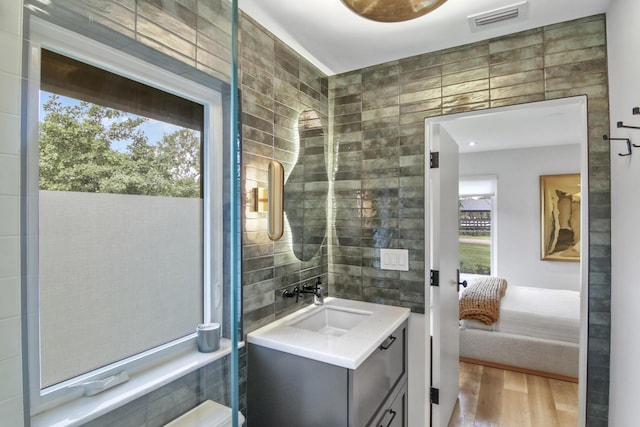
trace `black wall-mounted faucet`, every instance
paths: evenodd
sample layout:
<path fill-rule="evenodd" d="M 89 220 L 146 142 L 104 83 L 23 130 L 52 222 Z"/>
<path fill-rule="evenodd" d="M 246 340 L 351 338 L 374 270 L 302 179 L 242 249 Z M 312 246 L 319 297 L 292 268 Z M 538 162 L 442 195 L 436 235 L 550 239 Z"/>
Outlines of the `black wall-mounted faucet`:
<path fill-rule="evenodd" d="M 282 298 L 291 298 L 295 297 L 297 303 L 301 294 L 314 294 L 314 305 L 324 305 L 324 296 L 323 291 L 322 282 L 320 277 L 318 277 L 314 285 L 308 284 L 303 284 L 302 289 L 297 286 L 290 291 L 285 289 L 282 294 Z"/>

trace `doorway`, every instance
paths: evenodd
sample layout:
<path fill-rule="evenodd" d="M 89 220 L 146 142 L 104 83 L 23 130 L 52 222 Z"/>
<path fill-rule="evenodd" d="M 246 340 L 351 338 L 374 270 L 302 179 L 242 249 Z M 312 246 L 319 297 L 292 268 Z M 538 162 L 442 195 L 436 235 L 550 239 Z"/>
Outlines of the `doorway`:
<path fill-rule="evenodd" d="M 588 258 L 582 255 L 579 262 L 565 263 L 541 260 L 539 176 L 580 172 L 580 186 L 586 189 L 588 180 L 587 143 L 587 99 L 581 96 L 430 118 L 426 120 L 426 142 L 428 148 L 443 137 L 457 142 L 461 153 L 460 176 L 496 176 L 497 182 L 493 210 L 495 214 L 492 224 L 495 246 L 491 250 L 496 259 L 492 263 L 492 275 L 508 276 L 514 284 L 538 285 L 541 281 L 549 288 L 560 289 L 571 288 L 577 291 L 579 316 L 577 357 L 579 385 L 578 425 L 584 425 L 586 364 Z M 581 193 L 579 235 L 588 236 L 587 192 Z M 526 212 L 528 222 L 516 234 L 513 230 L 514 218 L 509 218 L 515 208 Z M 497 163 L 522 175 L 526 184 L 510 182 L 505 170 L 496 171 L 490 168 Z M 557 150 L 553 147 L 561 147 L 561 151 L 571 159 L 564 162 L 556 155 L 545 157 L 544 150 Z M 526 179 L 524 170 L 516 162 L 508 160 L 508 154 L 515 155 L 529 167 Z M 582 254 L 588 254 L 587 240 L 581 239 L 577 246 Z M 515 243 L 507 244 L 502 235 L 516 237 Z M 519 194 L 519 199 L 509 201 L 506 196 L 510 193 Z M 426 306 L 432 308 L 430 294 L 425 292 Z M 432 324 L 427 316 L 427 330 L 432 332 Z M 443 324 L 443 319 L 434 319 L 433 325 Z M 464 156 L 468 158 L 475 156 L 475 161 L 463 161 Z M 427 358 L 431 350 L 427 342 Z M 442 368 L 434 363 L 433 370 Z"/>

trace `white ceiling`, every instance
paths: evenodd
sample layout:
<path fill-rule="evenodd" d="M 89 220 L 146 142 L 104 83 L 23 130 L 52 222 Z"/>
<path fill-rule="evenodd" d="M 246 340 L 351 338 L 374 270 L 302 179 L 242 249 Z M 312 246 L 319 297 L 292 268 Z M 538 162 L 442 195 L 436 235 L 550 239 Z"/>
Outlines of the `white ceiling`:
<path fill-rule="evenodd" d="M 502 22 L 489 29 L 477 32 L 471 32 L 467 19 L 469 15 L 477 14 L 517 3 L 522 0 L 450 0 L 434 11 L 420 18 L 400 23 L 380 23 L 368 20 L 355 14 L 339 0 L 239 0 L 239 7 L 286 43 L 329 75 L 336 74 L 440 49 L 447 48 L 541 26 L 605 12 L 610 0 L 528 0 L 528 16 L 523 20 Z"/>
<path fill-rule="evenodd" d="M 586 117 L 578 101 L 560 99 L 520 105 L 504 108 L 446 116 L 437 119 L 440 124 L 458 144 L 460 153 L 536 147 L 569 144 L 578 144 L 583 140 L 586 124 Z M 468 144 L 474 142 L 473 147 Z"/>

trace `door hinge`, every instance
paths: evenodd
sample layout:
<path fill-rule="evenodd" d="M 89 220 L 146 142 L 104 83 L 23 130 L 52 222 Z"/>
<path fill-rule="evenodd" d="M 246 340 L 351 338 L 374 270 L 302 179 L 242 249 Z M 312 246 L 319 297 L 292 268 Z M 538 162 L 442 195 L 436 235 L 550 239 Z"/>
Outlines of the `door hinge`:
<path fill-rule="evenodd" d="M 439 271 L 437 270 L 430 270 L 430 285 L 433 286 L 439 286 Z"/>
<path fill-rule="evenodd" d="M 430 403 L 435 404 L 439 404 L 439 389 L 437 388 L 431 387 L 430 390 Z"/>
<path fill-rule="evenodd" d="M 430 152 L 430 168 L 436 169 L 434 168 L 439 168 L 439 152 Z"/>

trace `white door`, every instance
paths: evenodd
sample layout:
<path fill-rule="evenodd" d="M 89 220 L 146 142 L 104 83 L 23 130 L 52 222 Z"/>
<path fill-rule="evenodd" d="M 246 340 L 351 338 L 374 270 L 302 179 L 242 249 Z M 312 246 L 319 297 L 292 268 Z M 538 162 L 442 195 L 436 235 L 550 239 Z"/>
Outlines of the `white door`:
<path fill-rule="evenodd" d="M 457 286 L 458 252 L 458 146 L 440 125 L 426 121 L 426 145 L 431 153 L 438 153 L 438 167 L 430 167 L 427 161 L 425 186 L 426 194 L 425 227 L 426 231 L 425 258 L 431 270 L 438 272 L 440 286 L 431 286 L 431 298 L 427 295 L 426 302 L 431 304 L 432 367 L 431 374 L 431 387 L 438 390 L 438 404 L 431 404 L 433 427 L 447 427 L 458 396 L 459 342 L 458 315 L 459 315 Z"/>

